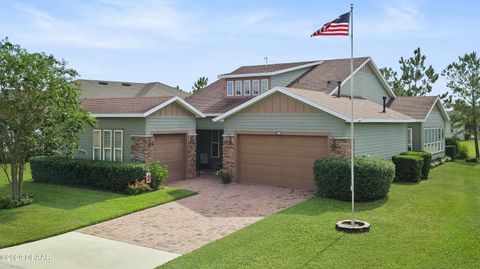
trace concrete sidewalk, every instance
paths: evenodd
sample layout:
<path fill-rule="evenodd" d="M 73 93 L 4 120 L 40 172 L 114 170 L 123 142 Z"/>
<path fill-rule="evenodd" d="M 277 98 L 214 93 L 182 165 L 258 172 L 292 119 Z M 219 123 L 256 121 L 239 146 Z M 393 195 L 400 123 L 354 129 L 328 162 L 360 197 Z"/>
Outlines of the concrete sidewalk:
<path fill-rule="evenodd" d="M 102 238 L 76 232 L 70 232 L 64 234 L 33 242 L 7 248 L 0 249 L 0 269 L 17 269 L 21 268 L 30 269 L 83 269 L 87 268 L 91 269 L 102 268 L 131 269 L 129 268 L 142 269 L 150 269 L 167 262 L 179 256 L 178 254 Z M 19 262 L 19 258 L 25 259 Z M 17 259 L 15 262 L 11 259 Z"/>

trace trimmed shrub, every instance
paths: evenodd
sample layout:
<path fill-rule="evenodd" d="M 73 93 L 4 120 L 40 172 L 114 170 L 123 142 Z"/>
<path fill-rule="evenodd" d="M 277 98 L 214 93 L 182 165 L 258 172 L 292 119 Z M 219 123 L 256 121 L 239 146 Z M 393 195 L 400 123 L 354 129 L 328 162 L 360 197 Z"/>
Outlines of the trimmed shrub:
<path fill-rule="evenodd" d="M 456 157 L 457 153 L 456 155 L 456 150 L 457 148 L 453 145 L 446 145 L 445 148 L 445 154 L 449 157 L 450 157 L 452 161 L 455 161 Z"/>
<path fill-rule="evenodd" d="M 423 165 L 423 158 L 418 156 L 412 155 L 397 155 L 392 157 L 392 160 L 395 165 L 395 181 L 400 182 L 419 182 L 421 177 L 421 173 Z"/>
<path fill-rule="evenodd" d="M 145 179 L 146 173 L 150 171 L 150 167 L 145 163 L 111 162 L 73 159 L 62 157 L 42 157 L 31 157 L 30 164 L 33 181 L 39 182 L 68 185 L 76 185 L 124 193 L 127 191 L 128 185 Z M 165 178 L 168 173 L 165 167 L 153 165 L 152 178 L 155 183 L 155 188 L 158 188 Z"/>
<path fill-rule="evenodd" d="M 9 195 L 2 197 L 0 197 L 0 209 L 10 209 L 24 206 L 29 205 L 33 203 L 33 199 L 35 195 L 34 193 L 23 193 L 21 199 L 18 201 L 13 200 Z"/>
<path fill-rule="evenodd" d="M 468 158 L 469 153 L 468 146 L 465 144 L 461 144 L 460 142 L 457 152 L 457 159 L 463 159 L 461 160 Z"/>
<path fill-rule="evenodd" d="M 371 201 L 381 199 L 386 197 L 389 191 L 390 185 L 393 180 L 395 171 L 393 164 L 387 161 L 370 157 L 362 157 L 355 160 L 355 201 Z M 314 165 L 315 182 L 319 190 L 319 195 L 341 200 L 349 201 L 351 198 L 350 184 L 351 186 L 350 159 L 342 157 L 330 157 L 317 160 Z"/>
<path fill-rule="evenodd" d="M 421 173 L 421 178 L 424 179 L 428 179 L 429 174 L 431 167 L 432 160 L 432 156 L 430 153 L 426 152 L 417 152 L 411 151 L 409 152 L 404 152 L 400 154 L 402 155 L 417 156 L 422 158 L 423 160 L 423 165 Z"/>

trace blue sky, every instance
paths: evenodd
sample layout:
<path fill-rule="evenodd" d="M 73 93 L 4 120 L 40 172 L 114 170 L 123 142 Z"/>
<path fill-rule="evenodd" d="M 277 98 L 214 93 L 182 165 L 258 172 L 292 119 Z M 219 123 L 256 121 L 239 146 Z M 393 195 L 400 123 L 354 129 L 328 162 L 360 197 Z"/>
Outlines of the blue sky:
<path fill-rule="evenodd" d="M 67 60 L 70 66 L 81 74 L 81 78 L 143 82 L 158 81 L 190 90 L 193 83 L 199 76 L 208 76 L 212 83 L 219 74 L 229 72 L 241 65 L 263 64 L 266 55 L 271 63 L 349 57 L 349 39 L 344 37 L 332 37 L 310 38 L 310 34 L 326 22 L 349 10 L 350 1 L 281 1 L 277 0 L 253 1 L 202 1 L 198 0 L 150 1 L 99 0 L 95 1 L 0 1 L 0 35 L 33 51 L 42 51 Z M 402 56 L 410 56 L 418 45 L 428 57 L 427 61 L 439 72 L 460 55 L 477 50 L 480 43 L 478 11 L 480 4 L 475 1 L 397 1 L 364 0 L 355 2 L 355 56 L 371 56 L 379 67 L 388 66 L 398 68 L 398 59 Z M 440 79 L 434 86 L 434 95 L 446 91 L 445 80 Z"/>

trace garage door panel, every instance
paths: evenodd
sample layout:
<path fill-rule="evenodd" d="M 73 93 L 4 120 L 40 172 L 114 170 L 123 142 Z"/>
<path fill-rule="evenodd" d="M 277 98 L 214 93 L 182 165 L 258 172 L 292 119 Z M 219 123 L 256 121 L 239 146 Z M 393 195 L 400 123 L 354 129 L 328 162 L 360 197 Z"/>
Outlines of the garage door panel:
<path fill-rule="evenodd" d="M 315 189 L 315 185 L 313 179 L 313 165 L 315 160 L 328 155 L 328 138 L 324 136 L 297 136 L 253 135 L 238 135 L 238 162 L 239 182 L 296 187 Z"/>
<path fill-rule="evenodd" d="M 167 166 L 169 171 L 169 175 L 167 180 L 178 180 L 185 179 L 186 163 L 186 139 L 185 134 L 163 134 L 159 135 L 155 135 L 154 139 L 153 156 L 153 161 L 158 161 L 162 164 Z"/>

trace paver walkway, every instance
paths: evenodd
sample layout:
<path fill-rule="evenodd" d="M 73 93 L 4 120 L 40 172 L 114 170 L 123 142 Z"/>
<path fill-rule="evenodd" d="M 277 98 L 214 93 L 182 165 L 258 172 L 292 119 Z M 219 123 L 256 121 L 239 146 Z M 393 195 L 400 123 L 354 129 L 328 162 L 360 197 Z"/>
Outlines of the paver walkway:
<path fill-rule="evenodd" d="M 78 230 L 80 232 L 106 238 L 180 254 L 185 254 L 208 243 L 221 238 L 250 224 L 260 220 L 271 214 L 305 200 L 313 195 L 313 191 L 260 185 L 234 184 L 222 184 L 220 178 L 209 176 L 202 176 L 194 179 L 179 181 L 168 184 L 169 187 L 181 188 L 198 192 L 197 195 L 151 208 L 112 220 Z"/>

